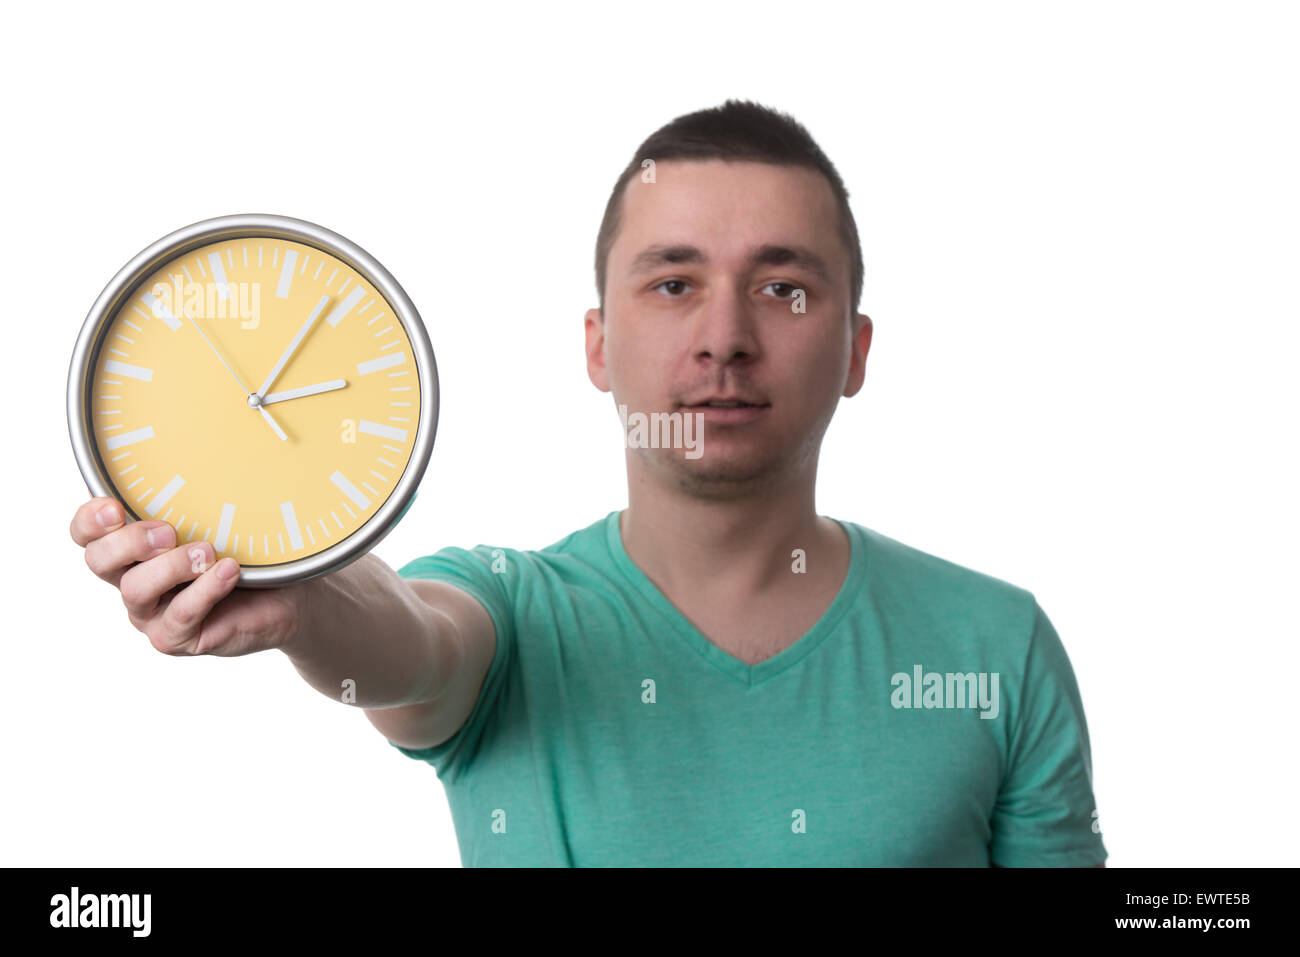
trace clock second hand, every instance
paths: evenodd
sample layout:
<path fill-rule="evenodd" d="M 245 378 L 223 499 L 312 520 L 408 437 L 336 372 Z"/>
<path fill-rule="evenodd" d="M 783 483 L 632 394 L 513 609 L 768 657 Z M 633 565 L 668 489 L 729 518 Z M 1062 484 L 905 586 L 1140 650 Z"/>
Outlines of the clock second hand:
<path fill-rule="evenodd" d="M 213 343 L 209 339 L 186 309 L 181 309 L 182 313 L 191 323 L 213 352 L 227 369 L 246 395 L 250 394 L 233 369 Z"/>
<path fill-rule="evenodd" d="M 247 396 L 250 407 L 256 408 L 282 441 L 287 441 L 287 436 L 274 419 L 266 410 L 260 407 L 260 401 L 254 401 L 254 396 L 249 392 L 233 369 L 220 352 L 189 313 L 187 309 L 181 309 L 182 314 L 187 318 L 209 347 L 231 374 Z"/>

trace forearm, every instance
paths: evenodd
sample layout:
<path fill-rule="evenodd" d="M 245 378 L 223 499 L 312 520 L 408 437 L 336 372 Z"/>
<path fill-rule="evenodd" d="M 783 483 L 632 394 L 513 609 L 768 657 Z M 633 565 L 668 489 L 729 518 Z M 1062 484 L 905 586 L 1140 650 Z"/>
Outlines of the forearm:
<path fill-rule="evenodd" d="M 371 553 L 338 571 L 303 583 L 300 599 L 304 610 L 297 633 L 281 648 L 307 683 L 327 697 L 366 709 L 401 707 L 434 699 L 454 668 L 460 651 L 448 627 L 449 621 L 424 602 L 395 571 Z"/>

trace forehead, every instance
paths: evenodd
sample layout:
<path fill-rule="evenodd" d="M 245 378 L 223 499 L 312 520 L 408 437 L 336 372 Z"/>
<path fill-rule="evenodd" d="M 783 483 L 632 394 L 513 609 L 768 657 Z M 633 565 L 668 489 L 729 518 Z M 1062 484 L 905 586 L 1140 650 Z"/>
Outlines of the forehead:
<path fill-rule="evenodd" d="M 750 162 L 673 160 L 655 164 L 655 182 L 642 182 L 642 174 L 634 175 L 625 188 L 618 233 L 610 250 L 611 264 L 625 265 L 646 245 L 678 241 L 698 246 L 714 257 L 738 256 L 752 247 L 766 243 L 796 244 L 819 250 L 833 263 L 838 251 L 837 208 L 830 185 L 817 169 Z"/>

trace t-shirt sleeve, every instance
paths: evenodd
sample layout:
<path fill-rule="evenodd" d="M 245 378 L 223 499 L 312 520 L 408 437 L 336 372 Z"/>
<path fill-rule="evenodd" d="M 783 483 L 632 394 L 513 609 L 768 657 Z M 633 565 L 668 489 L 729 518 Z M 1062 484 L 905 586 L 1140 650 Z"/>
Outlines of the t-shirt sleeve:
<path fill-rule="evenodd" d="M 411 579 L 431 579 L 445 582 L 463 590 L 479 602 L 493 622 L 496 636 L 495 652 L 474 707 L 466 721 L 451 738 L 434 747 L 415 749 L 402 747 L 390 741 L 390 745 L 410 758 L 425 761 L 434 767 L 440 779 L 458 772 L 472 760 L 482 739 L 484 727 L 491 716 L 502 691 L 515 648 L 514 618 L 510 596 L 505 580 L 505 570 L 511 563 L 505 562 L 503 550 L 480 545 L 471 550 L 450 546 L 434 554 L 415 559 L 398 570 L 399 577 Z"/>
<path fill-rule="evenodd" d="M 1098 827 L 1092 781 L 1090 743 L 1080 694 L 1070 661 L 1053 625 L 1035 599 L 1033 629 L 1028 646 L 1018 704 L 1009 740 L 1007 765 L 993 813 L 990 855 L 992 862 L 1002 867 L 1084 867 L 1100 865 L 1107 856 Z"/>

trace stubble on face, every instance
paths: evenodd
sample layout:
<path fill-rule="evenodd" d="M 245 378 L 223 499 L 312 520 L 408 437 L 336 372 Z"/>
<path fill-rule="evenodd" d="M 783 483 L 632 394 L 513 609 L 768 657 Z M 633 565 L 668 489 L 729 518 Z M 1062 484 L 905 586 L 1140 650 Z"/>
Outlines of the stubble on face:
<path fill-rule="evenodd" d="M 778 444 L 739 440 L 738 436 L 725 434 L 724 430 L 735 427 L 699 424 L 697 434 L 701 454 L 695 458 L 688 457 L 682 448 L 645 448 L 629 449 L 627 454 L 643 456 L 642 465 L 678 492 L 690 498 L 708 501 L 730 501 L 742 498 L 761 498 L 773 493 L 816 464 L 824 432 L 830 420 L 829 414 L 816 427 L 804 433 L 791 449 Z"/>

